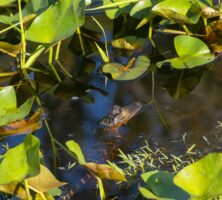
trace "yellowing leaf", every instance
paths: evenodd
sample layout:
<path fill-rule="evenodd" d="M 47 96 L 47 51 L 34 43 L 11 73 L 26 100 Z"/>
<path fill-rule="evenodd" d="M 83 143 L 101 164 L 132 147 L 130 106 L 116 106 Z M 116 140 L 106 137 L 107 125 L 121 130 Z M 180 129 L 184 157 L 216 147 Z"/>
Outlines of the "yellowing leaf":
<path fill-rule="evenodd" d="M 31 116 L 28 120 L 22 119 L 12 122 L 4 126 L 0 127 L 0 136 L 17 135 L 31 133 L 41 128 L 42 127 L 42 123 L 41 119 L 43 112 L 42 110 L 39 110 Z"/>
<path fill-rule="evenodd" d="M 86 163 L 82 166 L 84 166 L 94 173 L 97 176 L 102 179 L 105 179 L 119 181 L 126 181 L 124 174 L 121 169 L 117 169 L 116 167 L 111 166 L 107 164 L 102 164 L 90 163 Z"/>

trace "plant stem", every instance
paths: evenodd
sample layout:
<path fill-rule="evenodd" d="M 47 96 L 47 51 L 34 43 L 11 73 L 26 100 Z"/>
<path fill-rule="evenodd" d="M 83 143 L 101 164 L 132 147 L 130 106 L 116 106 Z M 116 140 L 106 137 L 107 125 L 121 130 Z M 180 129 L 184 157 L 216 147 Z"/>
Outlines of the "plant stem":
<path fill-rule="evenodd" d="M 108 49 L 108 45 L 106 37 L 106 35 L 105 31 L 102 26 L 99 22 L 95 17 L 91 16 L 92 18 L 102 31 L 103 33 L 105 45 L 106 53 L 108 60 L 110 60 Z"/>
<path fill-rule="evenodd" d="M 43 200 L 47 200 L 47 199 L 44 194 L 45 193 L 41 192 L 33 187 L 29 185 L 28 188 L 29 186 L 29 190 L 30 189 L 36 193 L 40 195 Z"/>
<path fill-rule="evenodd" d="M 130 4 L 131 3 L 138 2 L 141 0 L 127 0 L 123 1 L 114 3 L 109 3 L 109 4 L 97 7 L 88 9 L 85 10 L 87 11 L 94 11 L 104 9 L 108 9 L 117 7 L 124 4 Z"/>
<path fill-rule="evenodd" d="M 191 35 L 191 33 L 185 24 L 182 25 L 182 26 L 185 31 L 187 35 Z"/>
<path fill-rule="evenodd" d="M 52 63 L 53 57 L 53 47 L 51 47 L 50 46 L 49 51 L 48 63 L 52 70 L 54 74 L 58 81 L 59 82 L 61 83 L 62 81 L 57 71 Z"/>
<path fill-rule="evenodd" d="M 84 57 L 86 53 L 85 50 L 83 41 L 80 28 L 76 28 L 78 29 L 76 30 L 78 35 L 79 40 L 82 52 L 82 54 Z"/>
<path fill-rule="evenodd" d="M 32 200 L 29 189 L 29 187 L 27 179 L 24 180 L 25 189 L 27 197 L 28 200 Z"/>
<path fill-rule="evenodd" d="M 148 32 L 148 38 L 150 41 L 153 47 L 155 48 L 155 44 L 152 38 L 153 24 L 153 19 L 151 20 L 150 21 Z"/>

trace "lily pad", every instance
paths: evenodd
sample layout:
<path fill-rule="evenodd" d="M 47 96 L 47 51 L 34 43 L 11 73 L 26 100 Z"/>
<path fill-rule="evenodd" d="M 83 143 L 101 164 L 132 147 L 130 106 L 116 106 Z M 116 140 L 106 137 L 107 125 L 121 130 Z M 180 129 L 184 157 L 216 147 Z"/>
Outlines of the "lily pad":
<path fill-rule="evenodd" d="M 222 183 L 221 185 L 222 179 L 222 153 L 211 153 L 209 154 L 198 161 L 184 168 L 179 172 L 178 172 L 174 178 L 174 183 L 190 194 L 192 196 L 197 198 L 195 199 L 207 199 L 211 197 L 216 196 L 222 195 Z"/>
<path fill-rule="evenodd" d="M 139 2 L 134 5 L 130 12 L 130 15 L 137 18 L 143 18 L 148 16 L 149 14 L 150 16 L 150 12 L 148 11 L 152 10 L 148 8 L 151 8 L 153 5 L 151 0 L 140 0 Z"/>
<path fill-rule="evenodd" d="M 181 0 L 177 1 L 173 0 L 166 0 L 161 2 L 152 8 L 152 11 L 156 14 L 164 17 L 168 19 L 182 24 L 186 23 L 195 24 L 198 22 L 200 15 L 200 7 L 198 3 L 194 1 L 186 0 Z"/>
<path fill-rule="evenodd" d="M 149 171 L 151 172 L 146 172 L 141 175 L 142 178 L 145 183 L 146 183 L 147 187 L 145 188 L 142 187 L 139 189 L 141 193 L 144 197 L 149 198 L 163 200 L 187 200 L 189 196 L 189 195 L 180 188 L 176 186 L 173 182 L 173 177 L 174 175 L 168 172 L 162 171 Z"/>
<path fill-rule="evenodd" d="M 53 43 L 66 38 L 70 36 L 75 32 L 77 28 L 83 25 L 85 18 L 85 1 L 79 0 L 60 0 L 60 1 L 56 3 L 51 6 L 37 17 L 36 17 L 29 28 L 26 33 L 26 39 L 29 40 L 36 42 L 43 43 Z"/>
<path fill-rule="evenodd" d="M 117 6 L 111 7 L 113 8 L 107 9 L 105 11 L 106 15 L 111 19 L 115 19 L 116 18 L 120 15 L 124 13 L 129 13 L 133 5 L 134 4 L 129 3 L 124 0 L 103 0 L 103 4 L 104 6 L 109 5 L 111 5 L 115 3 L 118 4 L 119 2 L 119 5 Z M 121 3 L 124 2 L 126 3 Z"/>
<path fill-rule="evenodd" d="M 181 36 L 176 36 L 174 40 L 174 44 L 178 57 L 170 59 L 165 60 L 157 63 L 156 65 L 159 67 L 163 66 L 165 64 L 171 64 L 172 67 L 178 69 L 184 69 L 197 67 L 208 63 L 214 60 L 215 58 L 214 54 L 212 54 L 206 44 L 199 39 L 197 38 L 185 35 L 179 35 Z"/>
<path fill-rule="evenodd" d="M 113 47 L 127 50 L 142 50 L 146 44 L 146 41 L 148 41 L 144 38 L 140 38 L 136 36 L 126 36 L 128 37 L 120 38 L 116 39 L 111 42 L 111 43 Z"/>
<path fill-rule="evenodd" d="M 104 65 L 102 69 L 103 72 L 111 74 L 112 78 L 115 80 L 133 80 L 139 77 L 145 72 L 146 72 L 150 64 L 150 59 L 145 56 L 138 56 L 138 58 L 134 58 L 130 59 L 127 65 L 125 66 L 119 63 L 109 63 Z"/>

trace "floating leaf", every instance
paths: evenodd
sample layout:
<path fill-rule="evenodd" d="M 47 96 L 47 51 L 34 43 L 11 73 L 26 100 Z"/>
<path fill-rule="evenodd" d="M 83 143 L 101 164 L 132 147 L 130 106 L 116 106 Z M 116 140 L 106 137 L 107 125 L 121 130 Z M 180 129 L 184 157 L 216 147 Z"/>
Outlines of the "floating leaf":
<path fill-rule="evenodd" d="M 148 199 L 164 200 L 173 200 L 170 198 L 171 199 L 167 198 L 162 198 L 157 196 L 151 192 L 147 189 L 143 187 L 139 187 L 139 191 L 143 196 L 144 197 Z"/>
<path fill-rule="evenodd" d="M 210 51 L 206 44 L 199 39 L 197 38 L 185 35 L 179 35 L 181 36 L 176 36 L 174 40 L 174 44 L 178 57 L 170 59 L 165 60 L 157 63 L 157 66 L 160 67 L 164 65 L 165 64 L 171 64 L 173 68 L 180 69 L 184 69 L 197 67 L 208 63 L 214 60 L 216 58 L 215 57 Z"/>
<path fill-rule="evenodd" d="M 118 4 L 118 6 L 114 6 L 108 9 L 105 10 L 106 15 L 111 19 L 115 19 L 116 18 L 120 15 L 124 13 L 129 13 L 133 5 L 134 4 L 129 3 L 124 0 L 103 0 L 103 5 L 105 6 L 110 5 L 112 6 L 112 4 Z"/>
<path fill-rule="evenodd" d="M 174 183 L 190 194 L 192 196 L 195 198 L 200 199 L 207 199 L 211 197 L 222 195 L 222 183 L 221 185 L 222 179 L 222 153 L 210 153 L 198 161 L 192 164 L 191 164 L 184 168 L 179 172 L 178 172 L 174 178 Z"/>
<path fill-rule="evenodd" d="M 124 174 L 121 169 L 117 169 L 116 167 L 111 166 L 107 164 L 88 163 L 85 163 L 84 166 L 94 173 L 96 176 L 102 179 L 105 179 L 119 181 L 126 181 Z"/>
<path fill-rule="evenodd" d="M 137 18 L 142 18 L 146 17 L 150 15 L 150 12 L 148 12 L 152 9 L 148 9 L 152 7 L 152 5 L 153 5 L 151 0 L 140 0 L 139 2 L 134 5 L 130 12 L 130 15 Z"/>
<path fill-rule="evenodd" d="M 144 182 L 145 182 L 147 186 L 147 190 L 146 192 L 143 188 L 142 191 L 146 198 L 146 196 L 153 195 L 153 197 L 158 197 L 157 199 L 163 200 L 167 199 L 172 200 L 187 200 L 189 196 L 188 195 L 188 194 L 178 187 L 173 183 L 173 174 L 169 173 L 170 172 L 151 171 L 149 172 L 143 173 L 141 176 Z"/>
<path fill-rule="evenodd" d="M 222 20 L 217 20 L 209 24 L 206 28 L 206 34 L 205 39 L 210 45 L 213 49 L 213 52 L 216 53 L 221 53 L 222 51 L 222 43 L 221 34 L 220 34 L 222 30 Z"/>
<path fill-rule="evenodd" d="M 185 23 L 195 24 L 198 22 L 200 15 L 200 7 L 198 3 L 194 1 L 186 0 L 174 1 L 176 0 L 167 0 L 163 1 L 153 7 L 152 10 L 154 13 L 164 17 L 175 22 L 184 24 Z"/>
<path fill-rule="evenodd" d="M 140 38 L 136 36 L 126 36 L 128 37 L 120 38 L 116 39 L 111 42 L 111 43 L 113 47 L 127 50 L 142 50 L 146 44 L 146 41 L 148 41 L 144 38 Z"/>
<path fill-rule="evenodd" d="M 84 156 L 80 147 L 79 144 L 72 140 L 70 140 L 66 142 L 66 146 L 70 149 L 69 150 L 73 152 L 77 158 L 79 163 L 80 164 L 82 165 L 86 163 Z"/>
<path fill-rule="evenodd" d="M 145 72 L 146 72 L 150 64 L 150 59 L 145 56 L 138 56 L 138 58 L 132 58 L 125 67 L 124 65 L 117 63 L 109 63 L 104 65 L 102 69 L 103 72 L 111 74 L 112 78 L 115 80 L 132 80 L 137 78 L 143 74 Z"/>
<path fill-rule="evenodd" d="M 3 136 L 13 135 L 18 134 L 26 134 L 31 133 L 41 128 L 42 126 L 41 118 L 43 114 L 43 111 L 41 110 L 39 110 L 35 112 L 28 120 L 22 119 L 12 122 L 4 126 L 0 127 L 0 137 Z"/>
<path fill-rule="evenodd" d="M 38 139 L 30 134 L 28 134 L 25 138 L 22 143 L 15 147 L 10 149 L 3 155 L 3 159 L 0 164 L 0 184 L 6 184 L 17 181 L 21 181 L 29 177 L 35 176 L 39 173 L 40 169 L 40 165 L 39 150 L 40 143 Z"/>
<path fill-rule="evenodd" d="M 83 25 L 85 18 L 84 10 L 85 8 L 85 1 L 79 0 L 60 0 L 60 1 L 56 3 L 51 6 L 37 17 L 36 17 L 29 28 L 26 33 L 26 39 L 36 42 L 43 43 L 53 43 L 66 38 L 70 36 L 75 32 L 77 28 Z"/>
<path fill-rule="evenodd" d="M 171 75 L 167 81 L 165 85 L 165 86 L 170 94 L 172 96 L 175 98 L 183 97 L 191 92 L 199 82 L 202 76 L 203 70 L 199 71 L 194 71 L 188 70 L 190 71 L 179 71 L 174 74 Z"/>

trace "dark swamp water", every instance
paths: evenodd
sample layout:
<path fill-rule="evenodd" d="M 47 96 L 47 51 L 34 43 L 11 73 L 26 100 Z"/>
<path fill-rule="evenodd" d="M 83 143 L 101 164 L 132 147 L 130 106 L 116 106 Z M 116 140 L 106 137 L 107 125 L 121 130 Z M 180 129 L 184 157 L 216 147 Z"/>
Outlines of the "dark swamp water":
<path fill-rule="evenodd" d="M 104 163 L 108 160 L 119 163 L 119 148 L 125 153 L 131 153 L 142 146 L 146 145 L 146 141 L 151 145 L 157 146 L 165 149 L 169 154 L 180 155 L 185 153 L 187 148 L 195 144 L 201 155 L 214 151 L 221 151 L 222 139 L 222 131 L 220 127 L 220 120 L 222 123 L 222 57 L 218 56 L 214 63 L 212 63 L 210 69 L 205 71 L 202 75 L 199 84 L 187 95 L 177 99 L 173 98 L 165 88 L 161 86 L 161 81 L 164 80 L 164 75 L 155 75 L 155 99 L 159 107 L 155 107 L 153 103 L 149 102 L 152 98 L 152 73 L 146 74 L 138 80 L 122 82 L 116 82 L 109 79 L 106 86 L 104 75 L 97 73 L 100 63 L 101 58 L 95 57 L 96 63 L 96 67 L 92 75 L 87 77 L 89 83 L 107 92 L 108 95 L 104 95 L 97 91 L 89 91 L 89 94 L 94 98 L 94 103 L 85 103 L 81 99 L 75 98 L 67 100 L 61 100 L 56 97 L 48 95 L 43 97 L 47 114 L 52 131 L 58 141 L 63 142 L 73 139 L 80 145 L 88 162 Z M 61 150 L 58 151 L 58 163 L 57 177 L 61 180 L 70 184 L 64 188 L 64 194 L 72 189 L 75 194 L 71 199 L 98 199 L 98 194 L 96 186 L 96 181 L 88 175 L 86 170 L 77 165 L 68 170 L 69 163 L 75 163 L 72 159 Z M 139 113 L 132 118 L 127 124 L 119 129 L 121 138 L 114 137 L 111 133 L 98 128 L 98 123 L 100 119 L 108 114 L 114 105 L 126 106 L 136 101 L 142 102 L 143 106 Z M 119 189 L 115 183 L 108 181 L 104 181 L 105 189 L 109 199 L 144 199 L 139 196 L 137 190 L 138 182 L 128 187 L 124 185 Z M 61 60 L 64 66 L 69 66 L 72 70 L 74 74 L 81 68 L 81 59 L 73 55 L 64 45 Z M 52 161 L 50 140 L 47 135 L 46 129 L 42 128 L 37 134 L 42 142 L 42 148 L 46 164 L 50 167 Z M 10 147 L 20 143 L 23 137 L 8 137 L 7 141 Z M 164 39 L 165 45 L 168 45 L 166 39 Z M 161 115 L 165 120 L 161 120 Z M 185 138 L 185 142 L 181 140 Z"/>

